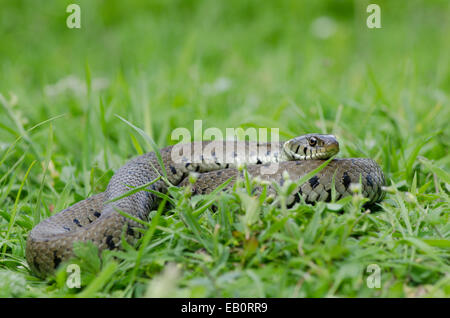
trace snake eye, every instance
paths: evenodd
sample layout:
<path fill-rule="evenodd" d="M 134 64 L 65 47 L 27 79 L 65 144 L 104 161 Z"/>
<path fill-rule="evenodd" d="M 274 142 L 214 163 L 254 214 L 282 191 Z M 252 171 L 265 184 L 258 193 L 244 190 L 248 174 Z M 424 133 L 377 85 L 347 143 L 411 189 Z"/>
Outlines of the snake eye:
<path fill-rule="evenodd" d="M 312 147 L 316 146 L 317 142 L 317 139 L 315 137 L 311 137 L 309 140 L 309 145 Z"/>

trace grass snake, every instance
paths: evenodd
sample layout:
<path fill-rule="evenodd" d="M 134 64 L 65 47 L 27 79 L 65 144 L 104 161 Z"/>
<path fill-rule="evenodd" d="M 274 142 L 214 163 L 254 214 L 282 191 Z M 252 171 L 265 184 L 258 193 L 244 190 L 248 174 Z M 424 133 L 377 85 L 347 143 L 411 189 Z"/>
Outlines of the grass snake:
<path fill-rule="evenodd" d="M 283 184 L 286 172 L 292 180 L 297 180 L 320 165 L 326 159 L 338 153 L 339 144 L 333 135 L 307 134 L 284 142 L 270 143 L 262 143 L 242 141 L 222 141 L 196 142 L 167 147 L 159 150 L 160 157 L 154 152 L 146 153 L 131 160 L 116 171 L 104 192 L 85 199 L 42 221 L 33 228 L 27 238 L 26 257 L 31 269 L 38 275 L 43 277 L 53 272 L 56 267 L 73 256 L 73 242 L 78 241 L 92 241 L 100 250 L 119 248 L 123 232 L 128 241 L 136 238 L 138 223 L 118 213 L 117 209 L 141 219 L 146 220 L 150 211 L 156 207 L 159 199 L 154 193 L 147 191 L 140 191 L 112 202 L 110 200 L 122 196 L 133 188 L 148 184 L 162 175 L 167 176 L 166 180 L 160 179 L 147 187 L 151 190 L 165 192 L 168 186 L 167 181 L 176 186 L 189 186 L 187 175 L 193 172 L 198 173 L 196 182 L 190 185 L 194 194 L 207 194 L 232 177 L 230 187 L 242 171 L 239 166 L 245 164 L 250 175 L 272 183 Z M 313 203 L 317 201 L 330 201 L 333 175 L 337 198 L 351 195 L 350 184 L 361 182 L 361 192 L 372 203 L 381 200 L 383 196 L 381 188 L 385 182 L 383 172 L 377 163 L 371 159 L 363 158 L 332 159 L 327 166 L 301 185 L 287 200 L 287 204 L 291 206 L 303 198 L 306 203 Z M 269 191 L 275 192 L 274 187 L 269 185 Z M 163 164 L 161 168 L 160 159 Z"/>

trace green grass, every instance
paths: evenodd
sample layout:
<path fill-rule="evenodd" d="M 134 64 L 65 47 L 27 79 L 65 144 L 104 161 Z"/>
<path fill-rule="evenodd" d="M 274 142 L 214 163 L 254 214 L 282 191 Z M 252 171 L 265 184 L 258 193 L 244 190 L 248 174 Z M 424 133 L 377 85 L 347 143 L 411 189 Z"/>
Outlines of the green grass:
<path fill-rule="evenodd" d="M 28 1 L 2 2 L 0 14 L 0 94 L 0 297 L 113 297 L 170 296 L 209 297 L 448 297 L 450 293 L 449 150 L 450 28 L 448 1 L 377 1 L 382 11 L 382 29 L 369 29 L 365 26 L 367 1 L 148 1 L 78 1 L 82 11 L 82 29 L 70 30 L 65 25 L 67 1 Z M 376 211 L 368 214 L 357 195 L 340 206 L 333 204 L 297 205 L 290 209 L 249 196 L 246 181 L 230 193 L 218 193 L 208 197 L 191 197 L 185 189 L 172 188 L 165 207 L 150 213 L 153 218 L 139 243 L 119 251 L 105 252 L 100 261 L 93 246 L 76 246 L 82 277 L 82 289 L 70 289 L 65 285 L 67 274 L 63 269 L 45 281 L 32 276 L 24 259 L 27 234 L 37 222 L 88 196 L 104 190 L 114 170 L 134 156 L 151 149 L 145 139 L 116 115 L 141 128 L 160 148 L 174 143 L 169 134 L 178 126 L 192 130 L 194 119 L 203 119 L 203 128 L 276 127 L 284 139 L 310 132 L 336 133 L 341 143 L 341 157 L 371 157 L 381 165 L 388 180 L 389 192 Z M 324 40 L 314 35 L 311 26 L 322 15 L 334 20 L 334 34 Z M 377 264 L 381 270 L 381 288 L 370 288 L 366 285 L 369 264 Z M 53 85 L 73 75 L 65 91 Z M 281 202 L 287 189 L 279 189 Z"/>

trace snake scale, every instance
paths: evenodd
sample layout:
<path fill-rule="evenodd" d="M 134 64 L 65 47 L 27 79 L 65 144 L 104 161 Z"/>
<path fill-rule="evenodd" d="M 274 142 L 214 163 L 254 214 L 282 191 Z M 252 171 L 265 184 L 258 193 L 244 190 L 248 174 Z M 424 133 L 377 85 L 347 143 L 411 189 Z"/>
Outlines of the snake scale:
<path fill-rule="evenodd" d="M 160 150 L 163 167 L 159 164 L 157 155 L 153 152 L 147 153 L 132 159 L 116 171 L 104 192 L 85 199 L 42 221 L 33 228 L 28 237 L 26 248 L 26 257 L 31 269 L 38 275 L 44 277 L 53 272 L 57 266 L 73 256 L 73 242 L 78 241 L 92 241 L 100 250 L 119 248 L 123 232 L 127 240 L 134 240 L 138 235 L 136 229 L 140 224 L 116 212 L 118 209 L 145 221 L 150 211 L 156 207 L 159 200 L 157 196 L 149 191 L 139 191 L 128 196 L 122 196 L 133 188 L 154 182 L 147 188 L 156 191 L 165 192 L 168 186 L 167 179 L 172 185 L 185 186 L 189 185 L 187 176 L 192 172 L 198 172 L 196 182 L 191 185 L 193 194 L 207 194 L 232 177 L 230 187 L 241 172 L 237 167 L 245 163 L 249 175 L 271 182 L 283 184 L 286 172 L 292 180 L 297 180 L 323 163 L 324 159 L 335 155 L 339 150 L 339 144 L 333 135 L 309 134 L 283 142 L 271 143 L 262 143 L 243 141 L 219 141 L 186 143 L 183 147 L 170 146 Z M 381 200 L 383 196 L 381 188 L 385 182 L 383 172 L 377 163 L 371 159 L 364 158 L 332 159 L 327 166 L 300 186 L 295 193 L 288 198 L 287 204 L 291 206 L 300 200 L 300 196 L 308 203 L 331 200 L 332 179 L 334 174 L 337 199 L 351 194 L 350 184 L 361 182 L 363 195 L 372 203 Z M 262 172 L 264 168 L 269 169 L 272 164 L 276 169 L 270 173 Z M 275 192 L 273 186 L 269 186 L 269 191 Z M 108 201 L 121 196 L 121 198 L 113 202 Z M 168 177 L 164 182 L 160 175 Z"/>

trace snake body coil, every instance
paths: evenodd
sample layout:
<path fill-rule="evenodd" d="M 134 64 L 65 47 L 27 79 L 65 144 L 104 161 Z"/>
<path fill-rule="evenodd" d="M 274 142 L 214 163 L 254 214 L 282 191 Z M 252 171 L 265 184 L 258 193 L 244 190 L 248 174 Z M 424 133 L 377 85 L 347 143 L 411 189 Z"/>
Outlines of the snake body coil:
<path fill-rule="evenodd" d="M 111 179 L 105 192 L 90 197 L 71 206 L 36 225 L 27 237 L 26 258 L 32 270 L 40 276 L 45 276 L 53 271 L 61 263 L 73 256 L 72 248 L 75 241 L 92 241 L 100 250 L 119 248 L 123 230 L 127 239 L 132 239 L 136 236 L 134 228 L 140 225 L 136 222 L 119 214 L 117 209 L 144 220 L 157 203 L 157 196 L 148 191 L 140 191 L 112 202 L 107 202 L 122 196 L 133 188 L 158 180 L 147 187 L 160 192 L 166 191 L 167 185 L 162 179 L 156 179 L 162 175 L 166 175 L 169 182 L 174 185 L 187 186 L 186 176 L 191 172 L 198 172 L 199 176 L 193 187 L 193 192 L 201 194 L 210 192 L 229 178 L 235 179 L 239 174 L 236 167 L 241 164 L 247 164 L 249 174 L 268 181 L 273 181 L 280 184 L 284 183 L 283 172 L 287 172 L 292 180 L 297 180 L 323 163 L 323 159 L 338 153 L 339 147 L 334 136 L 326 135 L 311 134 L 278 143 L 232 142 L 211 141 L 187 144 L 183 147 L 171 146 L 160 150 L 164 170 L 160 165 L 156 154 L 151 152 L 132 159 L 118 170 Z M 299 200 L 299 194 L 306 202 L 327 201 L 331 199 L 331 186 L 334 174 L 337 199 L 351 194 L 349 187 L 351 183 L 361 183 L 363 195 L 373 202 L 380 200 L 382 196 L 381 186 L 385 183 L 383 172 L 376 162 L 370 159 L 358 158 L 334 159 L 321 171 L 299 187 L 297 194 L 289 198 L 287 203 L 291 205 Z M 276 170 L 269 174 L 260 172 L 275 164 Z M 275 192 L 270 186 L 269 191 Z"/>

